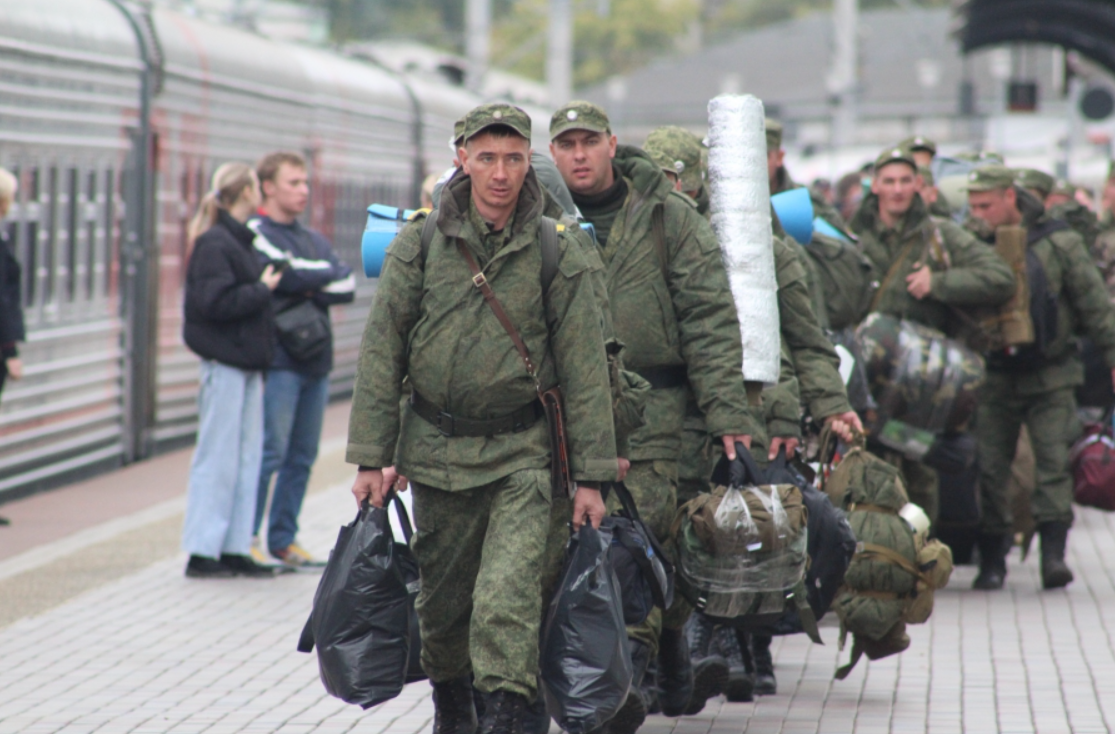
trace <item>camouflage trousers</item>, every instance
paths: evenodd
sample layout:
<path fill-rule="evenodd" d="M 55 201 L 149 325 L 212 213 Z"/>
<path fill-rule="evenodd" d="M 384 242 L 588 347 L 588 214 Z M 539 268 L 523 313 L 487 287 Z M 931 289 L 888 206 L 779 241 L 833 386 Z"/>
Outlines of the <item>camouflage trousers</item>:
<path fill-rule="evenodd" d="M 698 425 L 690 425 L 693 419 L 687 417 L 682 435 L 682 448 L 678 466 L 677 506 L 695 498 L 698 494 L 710 491 L 709 479 L 720 453 L 714 450 L 712 439 L 704 428 L 703 420 L 698 419 Z"/>
<path fill-rule="evenodd" d="M 1025 423 L 1029 432 L 1034 456 L 1036 479 L 1031 497 L 1032 517 L 1036 523 L 1061 522 L 1071 524 L 1073 520 L 1072 497 L 1073 484 L 1069 471 L 1069 445 L 1080 433 L 1073 387 L 1069 387 L 1036 394 L 1022 394 L 1016 389 L 1014 377 L 992 372 L 981 389 L 977 421 L 977 430 L 981 467 L 980 485 L 982 518 L 981 529 L 988 534 L 1010 534 L 1013 530 L 1013 518 L 1008 486 L 1021 426 Z"/>
<path fill-rule="evenodd" d="M 506 690 L 535 699 L 539 664 L 539 638 L 542 615 L 542 579 L 556 577 L 556 571 L 547 567 L 547 533 L 551 522 L 550 475 L 548 470 L 522 470 L 489 484 L 468 490 L 452 492 L 413 483 L 413 506 L 416 531 L 411 544 L 419 565 L 422 585 L 416 605 L 422 639 L 421 666 L 432 681 L 445 682 L 472 672 L 476 688 L 483 692 Z"/>

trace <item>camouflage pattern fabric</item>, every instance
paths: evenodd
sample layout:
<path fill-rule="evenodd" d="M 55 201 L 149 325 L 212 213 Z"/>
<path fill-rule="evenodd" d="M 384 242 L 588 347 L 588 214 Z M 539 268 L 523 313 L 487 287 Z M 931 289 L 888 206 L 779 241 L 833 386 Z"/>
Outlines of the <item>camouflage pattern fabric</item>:
<path fill-rule="evenodd" d="M 649 134 L 642 147 L 661 169 L 678 177 L 684 192 L 696 192 L 703 186 L 704 180 L 701 163 L 701 148 L 700 141 L 694 134 L 683 128 L 676 126 L 665 126 L 656 129 Z"/>
<path fill-rule="evenodd" d="M 1091 255 L 1099 271 L 1110 298 L 1115 302 L 1115 229 L 1106 229 L 1098 235 L 1091 249 Z"/>
<path fill-rule="evenodd" d="M 1080 235 L 1089 251 L 1095 251 L 1097 239 L 1103 230 L 1095 214 L 1075 200 L 1071 200 L 1048 209 L 1048 218 L 1067 222 L 1073 230 Z"/>
<path fill-rule="evenodd" d="M 450 492 L 413 482 L 413 510 L 416 532 L 411 542 L 423 580 L 416 605 L 422 639 L 421 666 L 433 682 L 444 682 L 472 672 L 476 687 L 483 692 L 507 690 L 535 699 L 539 658 L 538 641 L 543 612 L 542 579 L 556 579 L 562 556 L 547 558 L 547 539 L 551 516 L 549 471 L 521 470 L 486 485 Z M 563 504 L 568 522 L 569 503 Z"/>
<path fill-rule="evenodd" d="M 603 481 L 615 478 L 615 442 L 605 346 L 588 264 L 568 230 L 560 235 L 559 272 L 544 299 L 541 290 L 541 253 L 537 231 L 545 200 L 533 172 L 528 174 L 513 220 L 502 234 L 480 234 L 471 215 L 471 180 L 459 175 L 446 187 L 436 233 L 423 264 L 420 244 L 421 220 L 408 225 L 390 245 L 361 347 L 349 427 L 347 462 L 376 467 L 394 465 L 411 480 L 450 491 L 486 485 L 522 469 L 548 469 L 550 460 L 549 436 L 544 420 L 522 432 L 492 437 L 448 437 L 401 403 L 403 378 L 428 400 L 458 416 L 480 419 L 506 415 L 535 400 L 536 390 L 508 336 L 472 283 L 470 272 L 453 243 L 458 236 L 471 249 L 534 358 L 543 390 L 559 383 L 563 388 L 573 477 L 577 481 Z"/>
<path fill-rule="evenodd" d="M 1014 276 L 1006 262 L 994 251 L 950 221 L 930 217 L 921 198 L 916 196 L 904 220 L 895 228 L 886 228 L 878 217 L 878 196 L 869 192 L 850 225 L 859 236 L 864 252 L 874 265 L 882 282 L 896 259 L 902 256 L 902 262 L 878 295 L 875 311 L 918 322 L 952 335 L 959 326 L 957 317 L 950 307 L 996 306 L 1004 302 L 1014 294 Z M 933 273 L 930 295 L 920 301 L 908 293 L 906 277 L 918 267 L 928 264 Z M 939 232 L 940 250 L 935 246 Z"/>

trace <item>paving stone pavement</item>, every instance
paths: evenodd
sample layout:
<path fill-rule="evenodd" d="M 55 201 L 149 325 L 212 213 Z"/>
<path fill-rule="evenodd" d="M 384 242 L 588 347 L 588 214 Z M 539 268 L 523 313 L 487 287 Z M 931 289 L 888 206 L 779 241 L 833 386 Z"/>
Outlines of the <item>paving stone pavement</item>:
<path fill-rule="evenodd" d="M 316 574 L 300 573 L 273 580 L 187 580 L 182 574 L 185 557 L 164 560 L 94 589 L 48 611 L 0 628 L 0 732 L 126 733 L 133 732 L 230 734 L 234 732 L 427 734 L 433 727 L 429 684 L 413 684 L 397 699 L 365 712 L 327 696 L 318 680 L 315 658 L 294 651 L 317 581 Z M 1078 580 L 1065 591 L 1040 592 L 1035 557 L 1022 566 L 1013 556 L 1007 590 L 996 594 L 970 591 L 974 568 L 957 568 L 949 588 L 938 592 L 935 612 L 928 624 L 910 628 L 913 644 L 904 654 L 876 662 L 862 661 L 846 681 L 833 681 L 833 671 L 848 656 L 837 651 L 837 631 L 828 617 L 822 630 L 826 646 L 814 646 L 803 636 L 777 639 L 773 646 L 780 693 L 745 705 L 713 700 L 701 715 L 674 720 L 651 716 L 641 731 L 647 734 L 786 734 L 979 733 L 1098 734 L 1115 730 L 1115 519 L 1098 511 L 1080 510 L 1071 541 L 1071 562 Z M 325 556 L 342 524 L 350 521 L 355 509 L 345 486 L 339 485 L 307 499 L 301 539 L 312 550 Z"/>

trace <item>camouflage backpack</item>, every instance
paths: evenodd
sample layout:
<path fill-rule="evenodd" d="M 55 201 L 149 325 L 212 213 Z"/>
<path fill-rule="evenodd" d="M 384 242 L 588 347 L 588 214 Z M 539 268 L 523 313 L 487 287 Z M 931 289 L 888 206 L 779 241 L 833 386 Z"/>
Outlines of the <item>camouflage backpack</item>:
<path fill-rule="evenodd" d="M 925 623 L 933 610 L 933 591 L 946 585 L 952 570 L 952 555 L 947 545 L 927 538 L 929 523 L 923 511 L 915 505 L 910 504 L 898 468 L 867 452 L 861 436 L 824 480 L 823 488 L 834 505 L 845 510 L 857 542 L 856 551 L 844 577 L 844 585 L 832 603 L 841 623 L 840 649 L 844 648 L 848 632 L 854 636 L 850 662 L 836 671 L 836 679 L 844 679 L 865 653 L 872 661 L 904 651 L 911 643 L 905 625 Z M 826 458 L 834 438 L 826 428 L 822 458 Z"/>

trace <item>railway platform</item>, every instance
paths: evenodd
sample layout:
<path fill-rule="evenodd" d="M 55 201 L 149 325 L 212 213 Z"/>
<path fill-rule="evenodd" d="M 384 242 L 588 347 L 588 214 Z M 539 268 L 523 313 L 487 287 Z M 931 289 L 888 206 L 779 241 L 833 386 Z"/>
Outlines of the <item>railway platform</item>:
<path fill-rule="evenodd" d="M 14 525 L 0 528 L 0 734 L 62 732 L 231 734 L 235 732 L 429 734 L 433 712 L 428 683 L 412 684 L 396 699 L 366 712 L 328 697 L 319 683 L 315 658 L 294 651 L 319 576 L 301 571 L 275 579 L 187 580 L 182 574 L 185 558 L 178 549 L 188 450 L 0 507 Z M 967 733 L 1098 734 L 1115 730 L 1115 516 L 1079 508 L 1069 560 L 1078 577 L 1065 591 L 1040 592 L 1036 557 L 1022 564 L 1013 553 L 1006 590 L 996 594 L 970 591 L 974 568 L 958 567 L 948 588 L 938 592 L 935 612 L 927 625 L 911 627 L 912 645 L 904 654 L 876 662 L 862 661 L 845 682 L 832 680 L 833 671 L 849 654 L 838 652 L 835 619 L 822 621 L 823 647 L 802 636 L 774 640 L 779 693 L 744 705 L 714 699 L 699 716 L 676 719 L 651 717 L 641 731 L 646 734 Z M 303 513 L 302 543 L 325 557 L 341 525 L 350 521 L 355 508 L 348 490 L 352 470 L 342 462 L 347 403 L 330 406 L 321 454 Z"/>

